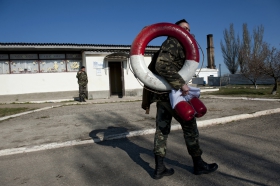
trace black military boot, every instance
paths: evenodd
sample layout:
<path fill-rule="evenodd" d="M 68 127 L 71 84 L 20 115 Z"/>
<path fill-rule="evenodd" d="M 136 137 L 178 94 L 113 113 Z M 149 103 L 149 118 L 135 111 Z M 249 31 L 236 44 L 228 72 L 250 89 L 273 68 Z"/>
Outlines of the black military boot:
<path fill-rule="evenodd" d="M 164 157 L 158 156 L 160 155 L 155 155 L 155 163 L 156 167 L 155 169 L 153 178 L 156 179 L 160 179 L 164 176 L 169 176 L 174 174 L 174 169 L 170 168 L 172 169 L 167 169 L 164 164 L 163 161 Z"/>
<path fill-rule="evenodd" d="M 82 102 L 82 98 L 83 97 L 79 96 L 79 102 Z"/>
<path fill-rule="evenodd" d="M 194 173 L 195 175 L 206 174 L 213 172 L 216 170 L 217 170 L 218 166 L 216 163 L 208 164 L 202 160 L 201 156 L 197 156 L 199 157 L 193 157 L 194 171 Z"/>
<path fill-rule="evenodd" d="M 86 102 L 84 97 L 82 97 L 82 101 L 85 102 Z"/>

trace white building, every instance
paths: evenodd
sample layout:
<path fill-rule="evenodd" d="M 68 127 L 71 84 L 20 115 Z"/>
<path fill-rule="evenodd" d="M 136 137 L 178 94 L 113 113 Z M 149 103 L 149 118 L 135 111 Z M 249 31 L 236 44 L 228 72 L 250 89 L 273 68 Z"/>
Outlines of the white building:
<path fill-rule="evenodd" d="M 130 45 L 101 45 L 65 44 L 43 43 L 38 44 L 22 43 L 0 43 L 0 102 L 27 101 L 35 100 L 66 99 L 73 98 L 78 96 L 78 87 L 76 74 L 81 65 L 85 66 L 88 77 L 88 99 L 109 98 L 113 95 L 124 96 L 134 96 L 142 94 L 142 87 L 134 77 L 133 73 L 129 70 L 128 61 L 129 57 Z M 159 47 L 150 46 L 146 48 L 145 57 L 145 61 L 148 66 L 151 60 L 151 56 Z"/>
<path fill-rule="evenodd" d="M 208 77 L 211 76 L 215 77 L 219 77 L 219 71 L 218 69 L 200 68 L 202 69 L 197 69 L 196 72 L 197 77 L 202 78 L 203 78 L 203 79 L 207 85 L 208 83 Z"/>
<path fill-rule="evenodd" d="M 0 43 L 0 102 L 31 101 L 37 100 L 72 99 L 78 96 L 78 86 L 76 76 L 77 71 L 79 70 L 81 65 L 85 66 L 88 77 L 88 99 L 109 98 L 114 95 L 121 96 L 138 96 L 142 95 L 142 87 L 129 69 L 129 57 L 130 45 L 106 45 L 84 44 L 67 44 L 45 43 Z M 218 69 L 203 68 L 197 70 L 198 77 L 203 77 L 207 85 L 209 76 L 218 77 Z M 147 67 L 150 62 L 152 54 L 156 52 L 159 48 L 158 46 L 147 46 L 145 53 L 145 60 Z"/>

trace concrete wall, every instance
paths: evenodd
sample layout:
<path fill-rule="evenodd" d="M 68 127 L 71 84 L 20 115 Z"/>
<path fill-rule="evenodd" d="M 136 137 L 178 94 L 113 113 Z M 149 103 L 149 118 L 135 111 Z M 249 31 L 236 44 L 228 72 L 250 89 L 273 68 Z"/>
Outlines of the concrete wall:
<path fill-rule="evenodd" d="M 141 89 L 142 87 L 134 76 L 134 75 L 130 70 L 128 65 L 125 65 L 124 67 L 124 71 L 125 85 L 125 89 L 131 90 L 136 89 Z M 151 57 L 144 57 L 144 59 L 147 67 L 149 65 L 151 61 Z"/>
<path fill-rule="evenodd" d="M 0 90 L 0 95 L 11 95 L 20 94 L 37 93 L 50 92 L 54 92 L 73 91 L 78 89 L 77 81 L 76 76 L 76 72 L 66 72 L 64 73 L 47 73 L 25 74 L 10 74 L 0 75 L 0 83 L 1 81 Z"/>
<path fill-rule="evenodd" d="M 204 78 L 202 77 L 200 78 L 192 78 L 192 84 L 203 85 L 204 85 Z"/>
<path fill-rule="evenodd" d="M 6 74 L 0 75 L 0 102 L 5 102 L 6 99 L 7 102 L 20 101 L 27 101 L 55 99 L 71 99 L 78 96 L 78 86 L 76 76 L 76 72 L 66 72 L 64 73 L 45 73 L 23 74 Z M 88 95 L 89 99 L 105 98 L 109 98 L 110 94 L 109 79 L 108 63 L 105 59 L 107 54 L 92 54 L 88 55 L 83 52 L 83 65 L 86 66 L 86 71 L 88 75 Z M 133 74 L 130 70 L 126 59 L 123 63 L 125 95 L 130 96 L 138 96 L 142 95 L 142 87 L 135 78 Z M 97 69 L 93 67 L 93 62 L 98 62 L 103 63 L 103 67 L 98 71 L 102 70 L 100 74 L 97 74 Z M 151 60 L 151 57 L 145 57 L 145 60 L 147 67 Z"/>
<path fill-rule="evenodd" d="M 70 100 L 68 99 L 77 100 L 78 98 L 78 87 L 77 90 L 73 91 L 54 92 L 35 93 L 20 94 L 6 95 L 0 95 L 0 103 L 5 103 L 20 102 L 39 101 L 43 101 L 58 100 L 56 99 L 63 100 Z"/>
<path fill-rule="evenodd" d="M 105 98 L 109 98 L 110 96 L 109 72 L 108 64 L 108 60 L 106 59 L 105 60 L 106 55 L 98 55 L 100 56 L 90 54 L 85 56 L 86 60 L 86 68 L 89 82 L 88 83 L 88 93 L 89 99 Z M 124 86 L 125 90 L 125 96 L 138 96 L 142 95 L 142 87 L 136 79 L 133 74 L 130 70 L 129 68 L 128 61 L 126 60 L 119 60 L 120 62 L 122 61 L 123 63 Z M 103 63 L 103 67 L 101 69 L 100 67 L 101 73 L 102 74 L 97 75 L 97 69 L 93 67 L 93 62 L 98 62 Z M 148 66 L 151 60 L 151 56 L 148 56 L 144 58 L 147 66 Z M 118 61 L 117 59 L 115 60 L 109 60 L 110 61 Z"/>
<path fill-rule="evenodd" d="M 228 79 L 228 83 L 234 85 L 251 85 L 252 83 L 252 82 L 241 74 L 231 74 L 226 78 Z M 263 77 L 258 79 L 256 83 L 262 85 L 270 85 L 274 84 L 274 79 L 268 76 L 269 77 Z"/>
<path fill-rule="evenodd" d="M 90 57 L 86 57 L 86 63 L 88 78 L 88 91 L 98 91 L 109 90 L 109 82 L 108 67 L 101 69 L 101 75 L 99 76 L 97 75 L 97 71 L 98 69 L 93 68 L 93 64 L 94 60 L 95 62 L 99 61 L 103 63 L 104 63 L 104 57 L 106 56 L 88 56 Z M 107 74 L 106 72 L 107 70 Z"/>
<path fill-rule="evenodd" d="M 38 101 L 43 100 L 66 99 L 73 99 L 78 96 L 78 86 L 76 76 L 76 72 L 66 72 L 64 73 L 48 73 L 26 74 L 10 74 L 0 75 L 0 103 L 14 102 L 19 101 L 19 102 Z"/>

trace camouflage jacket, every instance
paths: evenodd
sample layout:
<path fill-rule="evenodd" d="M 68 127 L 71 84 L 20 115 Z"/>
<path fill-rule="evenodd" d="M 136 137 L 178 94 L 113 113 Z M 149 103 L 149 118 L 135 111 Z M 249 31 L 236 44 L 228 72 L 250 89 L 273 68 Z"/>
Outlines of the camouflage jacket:
<path fill-rule="evenodd" d="M 82 71 L 78 71 L 80 72 L 77 72 L 76 78 L 78 78 L 78 84 L 84 86 L 86 86 L 88 82 L 87 73 Z"/>
<path fill-rule="evenodd" d="M 172 86 L 172 88 L 177 90 L 181 88 L 185 83 L 185 80 L 178 74 L 179 70 L 183 67 L 185 60 L 185 55 L 183 47 L 181 45 L 177 39 L 170 37 L 168 37 L 168 39 L 164 41 L 160 49 L 159 54 L 156 61 L 155 67 L 156 73 L 165 78 L 168 83 Z M 167 93 L 165 94 L 155 94 L 154 96 L 154 100 L 152 101 L 169 101 L 169 94 Z"/>

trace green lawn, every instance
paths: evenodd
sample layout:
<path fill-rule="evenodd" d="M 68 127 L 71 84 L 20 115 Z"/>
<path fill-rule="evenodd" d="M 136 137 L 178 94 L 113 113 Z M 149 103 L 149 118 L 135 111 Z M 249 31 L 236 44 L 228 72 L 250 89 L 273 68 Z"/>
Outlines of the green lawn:
<path fill-rule="evenodd" d="M 2 117 L 15 114 L 27 111 L 34 110 L 29 108 L 23 107 L 19 107 L 21 108 L 0 108 L 0 117 Z"/>

